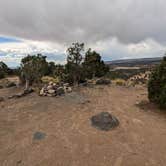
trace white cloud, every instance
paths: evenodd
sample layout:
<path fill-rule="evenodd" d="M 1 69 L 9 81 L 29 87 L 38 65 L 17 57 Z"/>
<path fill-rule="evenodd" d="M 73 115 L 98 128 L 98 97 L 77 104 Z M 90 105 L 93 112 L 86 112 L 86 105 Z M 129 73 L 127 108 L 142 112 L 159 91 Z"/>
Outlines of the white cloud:
<path fill-rule="evenodd" d="M 163 56 L 166 50 L 166 47 L 163 45 L 151 39 L 149 39 L 142 41 L 138 43 L 126 44 L 122 43 L 116 38 L 111 38 L 111 39 L 103 41 L 96 42 L 96 44 L 94 45 L 92 45 L 92 47 L 103 55 L 103 59 L 106 60 L 126 59 L 139 58 L 158 57 L 159 57 Z"/>
<path fill-rule="evenodd" d="M 144 41 L 134 44 L 124 44 L 120 42 L 117 38 L 109 38 L 111 39 L 99 41 L 92 44 L 87 45 L 86 48 L 90 47 L 95 50 L 101 54 L 103 59 L 107 61 L 111 60 L 120 59 L 128 59 L 137 58 L 152 57 L 163 56 L 166 50 L 165 46 L 160 44 L 152 39 L 148 39 Z M 0 61 L 4 61 L 6 63 L 11 66 L 18 66 L 20 63 L 21 59 L 27 55 L 28 54 L 35 54 L 40 53 L 46 56 L 48 61 L 54 61 L 57 63 L 65 64 L 66 60 L 66 55 L 65 51 L 68 46 L 66 45 L 59 45 L 54 43 L 48 42 L 42 42 L 36 41 L 24 40 L 23 42 L 15 43 L 8 43 L 0 44 Z"/>
<path fill-rule="evenodd" d="M 23 42 L 13 43 L 1 43 L 0 46 L 0 61 L 3 61 L 11 66 L 18 66 L 20 63 L 21 59 L 29 54 L 36 54 L 40 53 L 47 56 L 49 61 L 55 61 L 55 63 L 65 63 L 64 47 L 61 46 L 57 44 L 55 44 L 48 42 L 42 42 L 36 41 L 24 40 Z"/>

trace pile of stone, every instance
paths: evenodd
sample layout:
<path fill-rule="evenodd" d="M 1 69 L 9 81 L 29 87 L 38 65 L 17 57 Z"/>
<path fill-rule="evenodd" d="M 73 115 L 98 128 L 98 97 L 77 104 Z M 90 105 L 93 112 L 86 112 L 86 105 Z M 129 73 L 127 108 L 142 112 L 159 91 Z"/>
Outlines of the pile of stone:
<path fill-rule="evenodd" d="M 72 88 L 70 87 L 68 83 L 62 84 L 64 83 L 59 83 L 57 84 L 52 82 L 48 82 L 50 83 L 46 85 L 40 90 L 40 96 L 50 96 L 48 97 L 60 96 L 66 93 L 68 93 L 72 92 Z"/>

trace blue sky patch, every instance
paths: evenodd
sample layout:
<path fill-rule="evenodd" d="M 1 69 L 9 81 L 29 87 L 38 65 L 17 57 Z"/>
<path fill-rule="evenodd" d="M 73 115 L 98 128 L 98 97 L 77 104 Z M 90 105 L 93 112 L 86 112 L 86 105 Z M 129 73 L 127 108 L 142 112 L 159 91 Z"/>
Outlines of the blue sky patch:
<path fill-rule="evenodd" d="M 5 43 L 15 43 L 22 42 L 22 41 L 16 38 L 10 37 L 8 37 L 0 36 L 0 44 Z"/>

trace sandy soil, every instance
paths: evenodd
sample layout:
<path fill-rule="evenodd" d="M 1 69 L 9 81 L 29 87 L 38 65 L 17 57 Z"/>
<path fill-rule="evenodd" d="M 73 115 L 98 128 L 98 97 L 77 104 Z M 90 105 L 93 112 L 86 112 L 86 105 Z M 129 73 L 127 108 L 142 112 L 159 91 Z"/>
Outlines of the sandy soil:
<path fill-rule="evenodd" d="M 166 166 L 166 114 L 160 112 L 152 105 L 147 103 L 147 93 L 145 88 L 129 88 L 112 86 L 108 87 L 83 88 L 77 92 L 75 97 L 71 95 L 71 96 L 55 98 L 44 97 L 40 97 L 34 94 L 15 100 L 13 99 L 0 103 L 0 165 L 3 166 Z M 117 117 L 120 122 L 120 126 L 108 132 L 98 130 L 91 126 L 90 117 L 102 111 L 108 111 Z M 8 95 L 19 90 L 13 88 L 0 90 L 0 96 Z M 41 132 L 45 134 L 44 138 L 40 140 L 35 140 L 33 137 L 35 132 Z M 144 101 L 141 107 L 134 105 L 140 101 Z M 81 101 L 86 98 L 91 102 Z"/>

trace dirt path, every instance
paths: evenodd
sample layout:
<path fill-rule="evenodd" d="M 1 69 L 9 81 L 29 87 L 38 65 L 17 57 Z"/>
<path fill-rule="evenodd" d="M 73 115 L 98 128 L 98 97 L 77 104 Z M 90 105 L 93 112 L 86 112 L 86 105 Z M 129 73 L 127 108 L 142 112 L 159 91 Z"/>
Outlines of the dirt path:
<path fill-rule="evenodd" d="M 114 87 L 83 88 L 79 93 L 85 96 L 90 102 L 85 103 L 77 102 L 76 99 L 70 100 L 64 97 L 56 98 L 43 98 L 34 94 L 17 100 L 9 100 L 4 103 L 0 103 L 0 165 L 5 166 L 165 166 L 166 160 L 166 114 L 161 113 L 154 107 L 148 104 L 144 106 L 145 110 L 138 107 L 134 104 L 141 101 L 147 100 L 147 93 L 145 88 L 134 88 Z M 120 127 L 108 132 L 100 131 L 92 127 L 89 119 L 93 115 L 103 111 L 107 111 L 113 114 L 120 120 Z M 44 138 L 40 140 L 35 140 L 33 136 L 35 132 L 41 132 L 45 134 Z M 0 96 L 5 94 L 5 90 L 0 91 Z"/>

